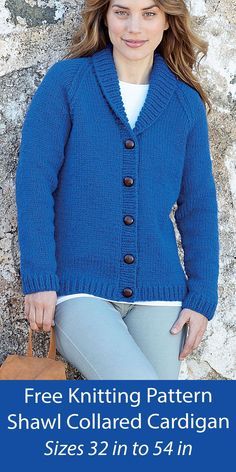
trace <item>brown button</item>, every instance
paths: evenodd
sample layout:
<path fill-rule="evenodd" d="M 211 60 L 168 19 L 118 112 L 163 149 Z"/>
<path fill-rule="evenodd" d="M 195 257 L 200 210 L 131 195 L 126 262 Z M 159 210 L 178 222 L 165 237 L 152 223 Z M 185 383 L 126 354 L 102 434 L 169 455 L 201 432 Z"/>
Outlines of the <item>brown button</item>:
<path fill-rule="evenodd" d="M 135 147 L 135 142 L 131 139 L 127 139 L 125 142 L 125 147 L 129 149 L 131 149 Z"/>
<path fill-rule="evenodd" d="M 124 177 L 123 180 L 124 185 L 128 187 L 132 186 L 134 182 L 134 179 L 130 177 Z"/>
<path fill-rule="evenodd" d="M 124 261 L 129 264 L 133 263 L 135 259 L 133 255 L 129 254 L 126 254 L 124 257 Z"/>
<path fill-rule="evenodd" d="M 123 288 L 122 294 L 126 297 L 131 297 L 133 293 L 133 290 L 129 288 L 125 288 L 124 290 Z"/>
<path fill-rule="evenodd" d="M 123 219 L 123 220 L 126 225 L 130 225 L 133 224 L 134 220 L 132 216 L 128 215 L 126 215 Z"/>

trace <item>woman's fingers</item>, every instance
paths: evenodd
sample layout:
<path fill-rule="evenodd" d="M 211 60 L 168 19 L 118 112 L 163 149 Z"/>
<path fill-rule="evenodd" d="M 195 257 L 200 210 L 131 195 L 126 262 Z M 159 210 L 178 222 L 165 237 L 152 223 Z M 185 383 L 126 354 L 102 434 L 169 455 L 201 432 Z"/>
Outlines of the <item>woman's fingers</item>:
<path fill-rule="evenodd" d="M 47 307 L 44 309 L 43 324 L 43 330 L 46 331 L 50 331 L 51 327 L 51 325 L 54 325 L 53 317 L 54 315 L 54 307 L 50 306 L 51 307 Z"/>
<path fill-rule="evenodd" d="M 176 334 L 180 331 L 181 331 L 185 323 L 187 323 L 189 320 L 189 315 L 187 311 L 188 310 L 182 309 L 179 315 L 179 316 L 175 322 L 172 326 L 170 331 L 172 334 Z"/>
<path fill-rule="evenodd" d="M 43 292 L 38 292 L 26 295 L 25 298 L 25 316 L 28 320 L 30 324 L 32 330 L 40 331 L 41 330 L 46 331 L 50 331 L 52 325 L 55 325 L 53 318 L 54 318 L 55 307 L 57 298 L 57 295 L 55 291 L 47 291 Z"/>
<path fill-rule="evenodd" d="M 30 305 L 30 309 L 28 321 L 29 321 L 31 329 L 34 330 L 39 331 L 39 329 L 36 322 L 36 309 L 34 305 Z"/>
<path fill-rule="evenodd" d="M 187 336 L 185 344 L 183 349 L 180 354 L 179 359 L 182 360 L 188 355 L 195 349 L 197 348 L 201 341 L 203 337 L 205 330 L 202 329 L 201 328 L 199 332 L 199 328 L 196 326 L 191 328 L 191 324 L 190 323 L 189 330 L 189 336 Z M 189 338 L 191 331 L 192 328 L 192 335 L 190 339 Z"/>
<path fill-rule="evenodd" d="M 189 328 L 187 334 L 185 341 L 184 347 L 179 355 L 179 360 L 183 360 L 187 356 L 196 348 L 197 348 L 203 336 L 207 326 L 208 321 L 206 317 L 203 315 L 190 309 L 183 309 L 180 313 L 178 318 L 172 327 L 170 331 L 173 334 L 179 333 L 182 329 L 185 323 L 187 323 Z"/>
<path fill-rule="evenodd" d="M 35 322 L 39 330 L 42 330 L 43 326 L 43 305 L 39 303 L 35 303 L 35 307 L 34 305 L 35 311 Z"/>
<path fill-rule="evenodd" d="M 194 349 L 194 345 L 196 341 L 198 331 L 196 326 L 189 323 L 189 331 L 187 337 L 186 337 L 184 346 L 180 354 L 179 355 L 179 360 L 184 360 L 184 358 L 190 354 L 193 350 Z"/>

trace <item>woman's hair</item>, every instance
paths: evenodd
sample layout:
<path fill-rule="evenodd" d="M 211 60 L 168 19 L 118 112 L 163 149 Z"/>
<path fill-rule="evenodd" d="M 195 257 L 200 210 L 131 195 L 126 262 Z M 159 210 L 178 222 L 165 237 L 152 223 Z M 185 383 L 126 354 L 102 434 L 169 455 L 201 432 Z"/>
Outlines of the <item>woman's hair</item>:
<path fill-rule="evenodd" d="M 209 108 L 208 113 L 210 113 L 212 108 L 210 100 L 197 79 L 193 74 L 193 70 L 195 67 L 198 74 L 201 59 L 206 56 L 208 49 L 208 42 L 204 40 L 191 29 L 191 23 L 192 19 L 186 6 L 184 0 L 154 0 L 154 2 L 165 14 L 170 27 L 164 31 L 162 40 L 155 51 L 160 53 L 164 58 L 170 69 L 182 80 L 198 91 L 206 108 L 206 102 Z M 110 0 L 86 0 L 80 12 L 82 19 L 80 23 L 79 28 L 72 37 L 72 41 L 67 54 L 63 56 L 63 59 L 75 58 L 84 56 L 88 56 L 99 50 L 105 48 L 110 41 L 107 28 L 104 21 L 110 4 Z M 203 53 L 198 63 L 197 57 Z"/>

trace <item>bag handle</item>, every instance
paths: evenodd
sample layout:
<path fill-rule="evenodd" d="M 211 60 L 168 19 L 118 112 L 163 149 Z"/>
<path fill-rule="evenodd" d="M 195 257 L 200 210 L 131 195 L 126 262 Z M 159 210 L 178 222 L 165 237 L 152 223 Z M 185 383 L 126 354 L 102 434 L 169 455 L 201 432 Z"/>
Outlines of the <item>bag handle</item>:
<path fill-rule="evenodd" d="M 56 355 L 56 350 L 55 333 L 54 328 L 55 327 L 51 326 L 50 335 L 50 344 L 48 353 L 47 358 L 55 359 Z M 32 330 L 29 324 L 28 346 L 27 349 L 27 356 L 32 357 L 33 357 L 32 346 Z"/>

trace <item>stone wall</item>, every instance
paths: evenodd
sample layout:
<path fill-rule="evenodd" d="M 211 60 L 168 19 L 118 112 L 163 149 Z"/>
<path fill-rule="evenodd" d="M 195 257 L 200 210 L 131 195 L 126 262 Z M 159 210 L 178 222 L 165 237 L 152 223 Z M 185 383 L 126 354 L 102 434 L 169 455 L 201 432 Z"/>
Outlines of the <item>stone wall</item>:
<path fill-rule="evenodd" d="M 19 255 L 15 198 L 15 177 L 21 133 L 21 129 L 28 103 L 49 67 L 64 55 L 72 34 L 80 21 L 80 5 L 84 2 L 72 0 L 0 0 L 0 73 L 1 77 L 0 102 L 0 130 L 2 159 L 0 164 L 1 180 L 0 192 L 1 200 L 0 248 L 1 254 L 0 287 L 1 300 L 0 329 L 1 342 L 0 363 L 10 354 L 15 353 L 24 354 L 27 340 L 27 322 L 24 317 L 19 270 Z M 209 50 L 207 58 L 201 62 L 201 83 L 208 93 L 213 104 L 213 110 L 209 118 L 210 141 L 213 161 L 213 168 L 218 196 L 221 254 L 219 288 L 219 302 L 216 315 L 210 323 L 199 347 L 182 364 L 180 379 L 236 379 L 236 316 L 235 295 L 236 291 L 235 276 L 235 200 L 236 186 L 235 163 L 235 124 L 233 120 L 235 113 L 235 16 L 235 3 L 227 0 L 192 0 L 188 4 L 196 29 L 209 43 Z M 47 355 L 49 337 L 48 333 L 37 333 L 35 337 L 35 355 Z M 68 364 L 68 375 L 71 379 L 81 378 L 79 373 Z M 175 228 L 179 246 L 180 241 L 178 232 Z"/>

